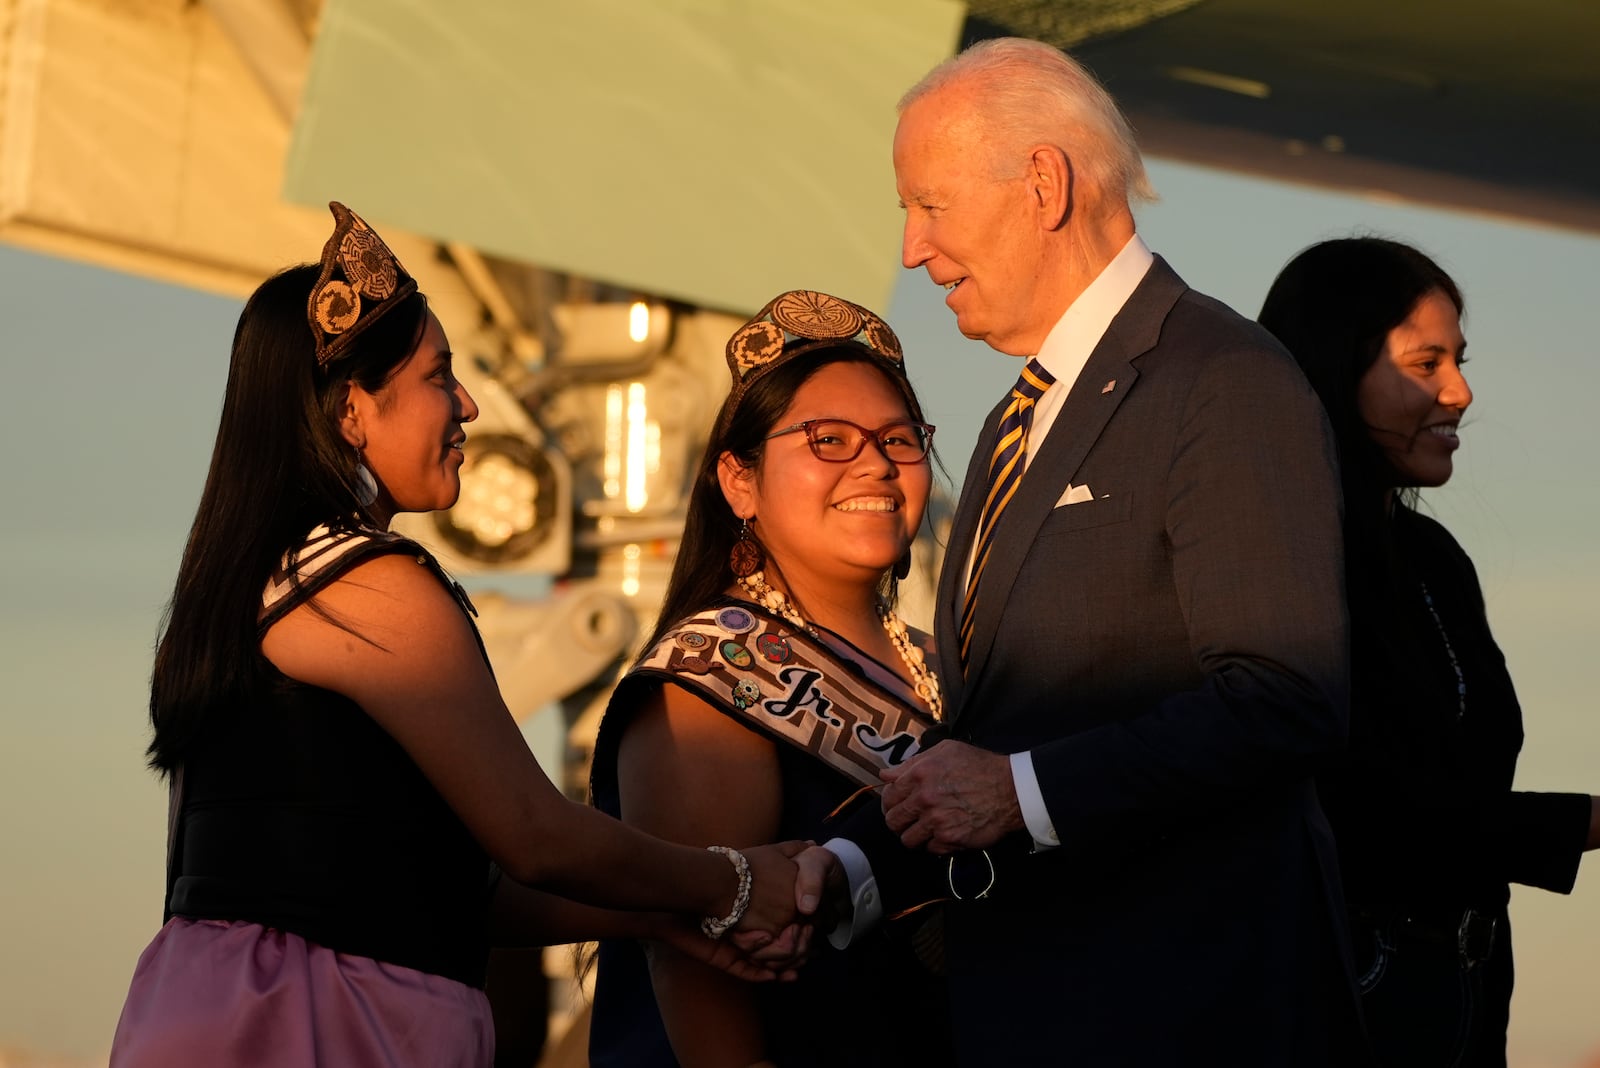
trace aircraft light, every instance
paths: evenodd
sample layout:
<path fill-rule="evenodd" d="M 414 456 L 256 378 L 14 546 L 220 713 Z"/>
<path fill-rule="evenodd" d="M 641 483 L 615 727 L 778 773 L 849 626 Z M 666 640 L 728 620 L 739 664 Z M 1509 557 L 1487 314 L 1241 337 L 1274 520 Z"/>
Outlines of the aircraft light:
<path fill-rule="evenodd" d="M 461 468 L 461 494 L 453 508 L 433 514 L 435 528 L 452 549 L 466 557 L 488 564 L 510 563 L 533 552 L 547 539 L 556 516 L 557 479 L 545 453 L 520 437 L 500 433 L 469 437 L 463 448 L 465 458 Z"/>

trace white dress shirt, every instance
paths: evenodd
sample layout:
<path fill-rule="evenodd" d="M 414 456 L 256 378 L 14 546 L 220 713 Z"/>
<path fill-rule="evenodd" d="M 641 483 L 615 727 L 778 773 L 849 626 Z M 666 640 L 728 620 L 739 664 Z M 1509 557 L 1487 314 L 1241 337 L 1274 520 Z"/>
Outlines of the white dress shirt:
<path fill-rule="evenodd" d="M 1064 402 L 1094 350 L 1152 265 L 1154 256 L 1136 233 L 1060 318 L 1046 338 L 1035 359 L 1056 379 L 1035 404 L 1024 462 L 1025 471 L 1047 437 Z M 1025 751 L 1011 755 L 1011 771 L 1024 821 L 1038 849 L 1052 848 L 1060 844 L 1040 789 L 1030 753 Z M 1088 383 L 1088 387 L 1098 391 L 1104 384 Z M 968 575 L 973 562 L 968 558 Z"/>

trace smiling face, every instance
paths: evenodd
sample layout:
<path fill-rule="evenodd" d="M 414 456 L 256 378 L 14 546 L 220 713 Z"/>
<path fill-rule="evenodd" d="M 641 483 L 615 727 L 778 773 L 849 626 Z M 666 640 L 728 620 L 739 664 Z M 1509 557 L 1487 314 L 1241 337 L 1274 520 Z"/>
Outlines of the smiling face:
<path fill-rule="evenodd" d="M 1015 355 L 1035 354 L 1061 312 L 1057 295 L 1046 286 L 1049 262 L 1036 212 L 1030 202 L 1026 152 L 1008 160 L 962 92 L 961 83 L 955 83 L 917 99 L 902 112 L 894 139 L 893 160 L 899 195 L 905 214 L 901 262 L 908 269 L 923 267 L 933 282 L 947 289 L 946 304 L 956 314 L 958 330 L 969 338 L 982 340 L 999 351 Z"/>
<path fill-rule="evenodd" d="M 466 440 L 461 425 L 476 418 L 479 409 L 453 373 L 452 354 L 439 320 L 429 311 L 423 336 L 417 348 L 375 394 L 352 383 L 341 428 L 347 441 L 358 448 L 379 486 L 379 497 L 370 511 L 385 524 L 396 512 L 441 510 L 454 504 L 460 491 L 461 444 Z"/>
<path fill-rule="evenodd" d="M 1431 487 L 1443 485 L 1451 477 L 1460 419 L 1474 397 L 1461 371 L 1466 346 L 1456 306 L 1442 291 L 1434 290 L 1423 296 L 1406 320 L 1389 333 L 1382 352 L 1360 379 L 1357 389 L 1358 409 L 1371 437 L 1383 451 L 1401 486 Z"/>
<path fill-rule="evenodd" d="M 764 444 L 761 460 L 753 470 L 741 468 L 731 454 L 722 455 L 718 476 L 733 514 L 749 519 L 771 562 L 791 591 L 819 591 L 840 585 L 873 586 L 908 548 L 921 521 L 932 479 L 928 459 L 912 464 L 893 464 L 871 440 L 852 461 L 836 463 L 818 459 L 802 432 L 773 437 Z M 914 418 L 900 392 L 880 370 L 865 362 L 843 362 L 824 365 L 807 379 L 769 432 L 811 419 L 844 419 L 870 429 Z"/>

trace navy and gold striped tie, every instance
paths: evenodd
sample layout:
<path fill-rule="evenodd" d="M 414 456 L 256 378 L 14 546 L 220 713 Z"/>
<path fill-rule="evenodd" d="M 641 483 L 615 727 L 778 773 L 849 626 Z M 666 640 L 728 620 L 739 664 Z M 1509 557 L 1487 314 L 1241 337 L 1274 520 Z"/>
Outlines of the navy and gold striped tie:
<path fill-rule="evenodd" d="M 1000 516 L 1014 494 L 1021 480 L 1035 405 L 1055 379 L 1037 360 L 1029 359 L 1012 391 L 1010 401 L 1000 420 L 998 438 L 989 468 L 988 490 L 980 516 L 970 574 L 968 579 L 959 632 L 961 662 L 964 669 L 967 663 L 972 634 L 978 587 L 989 557 L 993 534 Z"/>

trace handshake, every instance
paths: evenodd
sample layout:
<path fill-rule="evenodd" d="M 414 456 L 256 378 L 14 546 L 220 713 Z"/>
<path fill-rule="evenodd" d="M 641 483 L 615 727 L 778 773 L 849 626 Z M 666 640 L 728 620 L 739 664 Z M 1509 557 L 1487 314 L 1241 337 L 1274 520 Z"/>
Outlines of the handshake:
<path fill-rule="evenodd" d="M 657 914 L 648 937 L 747 981 L 792 980 L 809 955 L 815 928 L 831 929 L 841 918 L 840 909 L 849 907 L 846 877 L 836 856 L 811 842 L 791 841 L 745 849 L 740 853 L 748 865 L 748 878 L 743 867 L 738 892 L 726 920 L 707 920 L 698 925 L 682 917 Z"/>
<path fill-rule="evenodd" d="M 755 980 L 792 978 L 809 953 L 811 936 L 819 925 L 826 932 L 851 915 L 850 895 L 843 867 L 833 852 L 809 842 L 793 841 L 745 850 L 751 874 L 749 905 L 728 928 L 732 935 L 726 942 L 709 939 L 682 920 L 653 936 L 740 977 Z M 882 773 L 885 785 L 879 797 L 886 826 L 908 847 L 941 856 L 991 846 L 1005 835 L 1025 828 L 1013 783 L 1009 758 L 961 742 L 945 741 Z"/>

